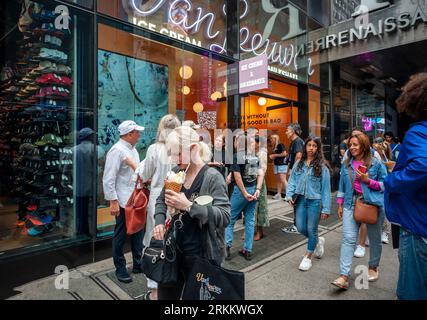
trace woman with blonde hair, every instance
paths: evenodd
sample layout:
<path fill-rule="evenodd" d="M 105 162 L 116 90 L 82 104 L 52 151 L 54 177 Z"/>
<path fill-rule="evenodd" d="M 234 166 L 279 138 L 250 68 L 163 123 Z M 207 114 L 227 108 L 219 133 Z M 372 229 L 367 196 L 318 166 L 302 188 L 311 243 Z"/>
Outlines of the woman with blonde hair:
<path fill-rule="evenodd" d="M 166 141 L 168 135 L 171 131 L 180 126 L 180 121 L 175 115 L 170 114 L 163 116 L 160 121 L 157 132 L 156 143 L 153 144 L 148 148 L 145 159 L 138 166 L 127 159 L 127 163 L 139 174 L 143 182 L 151 180 L 150 187 L 150 195 L 147 210 L 147 218 L 145 234 L 143 241 L 144 246 L 149 246 L 152 236 L 154 225 L 154 214 L 156 201 L 162 190 L 164 185 L 164 181 L 171 166 L 167 152 Z M 157 282 L 147 278 L 147 286 L 149 290 L 143 297 L 146 300 L 157 300 Z"/>
<path fill-rule="evenodd" d="M 276 199 L 281 199 L 281 194 L 284 188 L 286 189 L 288 184 L 286 176 L 288 167 L 285 163 L 285 157 L 287 156 L 287 152 L 285 146 L 280 142 L 280 138 L 278 134 L 274 134 L 270 137 L 273 147 L 273 154 L 270 155 L 269 158 L 274 161 L 274 174 L 276 178 L 277 192 L 273 199 L 278 200 Z"/>
<path fill-rule="evenodd" d="M 178 269 L 178 282 L 173 285 L 159 285 L 158 294 L 159 300 L 180 300 L 185 284 L 185 271 L 192 260 L 191 256 L 197 255 L 205 258 L 217 265 L 221 265 L 226 255 L 225 246 L 225 229 L 230 220 L 230 205 L 228 197 L 226 184 L 221 174 L 215 169 L 210 167 L 206 164 L 211 158 L 211 152 L 207 144 L 201 141 L 197 132 L 189 127 L 178 127 L 169 134 L 167 141 L 168 152 L 171 156 L 171 161 L 178 165 L 172 170 L 176 173 L 185 169 L 185 180 L 180 193 L 163 189 L 157 200 L 154 217 L 156 222 L 153 234 L 155 240 L 163 240 L 166 232 L 167 208 L 171 208 L 172 221 L 169 225 L 170 231 L 175 234 Z M 204 195 L 212 197 L 212 202 L 207 206 L 193 202 L 196 198 Z M 215 238 L 211 237 L 208 229 L 215 230 Z M 179 219 L 183 223 L 174 223 Z"/>

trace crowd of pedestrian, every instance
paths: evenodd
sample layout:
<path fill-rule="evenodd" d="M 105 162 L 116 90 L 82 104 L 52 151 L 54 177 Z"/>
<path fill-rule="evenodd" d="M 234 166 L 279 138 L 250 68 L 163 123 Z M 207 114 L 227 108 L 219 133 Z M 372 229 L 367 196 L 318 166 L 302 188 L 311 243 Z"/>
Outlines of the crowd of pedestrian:
<path fill-rule="evenodd" d="M 153 239 L 162 241 L 170 228 L 175 236 L 179 276 L 175 285 L 164 285 L 148 279 L 148 291 L 144 298 L 148 300 L 165 299 L 179 299 L 185 286 L 188 257 L 196 255 L 205 258 L 219 266 L 226 260 L 234 259 L 232 252 L 235 222 L 243 218 L 244 242 L 237 254 L 249 261 L 255 256 L 254 243 L 264 237 L 264 228 L 269 226 L 266 179 L 268 158 L 273 162 L 277 189 L 273 200 L 285 199 L 294 209 L 294 224 L 281 230 L 287 233 L 299 233 L 308 239 L 306 252 L 299 266 L 300 271 L 308 271 L 313 265 L 313 256 L 320 259 L 325 253 L 325 239 L 318 235 L 319 222 L 332 215 L 331 168 L 324 155 L 321 139 L 312 135 L 303 141 L 301 127 L 294 122 L 286 127 L 286 136 L 290 144 L 288 150 L 275 133 L 268 138 L 271 152 L 267 151 L 267 138 L 250 132 L 242 132 L 234 136 L 233 146 L 228 146 L 225 134 L 215 137 L 212 150 L 194 124 L 181 123 L 174 115 L 167 115 L 160 120 L 156 143 L 149 147 L 144 160 L 140 161 L 135 145 L 144 129 L 132 121 L 125 121 L 118 127 L 120 139 L 107 154 L 103 183 L 105 199 L 110 201 L 110 212 L 117 218 L 113 241 L 113 257 L 118 281 L 127 282 L 133 281 L 127 271 L 123 250 L 126 234 L 126 226 L 124 209 L 135 185 L 135 175 L 150 184 L 146 229 L 132 235 L 133 273 L 145 272 L 141 267 L 141 254 Z M 407 133 L 401 145 L 390 131 L 372 141 L 361 128 L 355 128 L 339 147 L 339 183 L 336 197 L 337 213 L 343 224 L 339 264 L 339 277 L 330 283 L 343 290 L 349 289 L 353 257 L 365 256 L 365 246 L 369 246 L 368 281 L 379 280 L 382 249 L 393 233 L 393 244 L 400 238 L 399 251 L 400 268 L 397 295 L 399 299 L 427 299 L 427 153 L 427 73 L 422 73 L 411 77 L 397 102 L 399 112 L 404 112 L 418 120 Z M 165 189 L 165 180 L 172 173 L 185 172 L 185 179 L 180 190 Z M 362 223 L 358 215 L 368 209 L 376 215 L 374 221 Z M 199 204 L 195 199 L 207 195 L 213 199 L 208 206 Z M 215 240 L 207 231 L 206 224 L 215 232 Z"/>

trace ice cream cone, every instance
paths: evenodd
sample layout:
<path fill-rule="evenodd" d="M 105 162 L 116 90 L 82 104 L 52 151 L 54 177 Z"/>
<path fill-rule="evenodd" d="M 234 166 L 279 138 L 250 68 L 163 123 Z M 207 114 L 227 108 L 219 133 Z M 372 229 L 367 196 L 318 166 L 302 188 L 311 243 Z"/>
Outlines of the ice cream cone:
<path fill-rule="evenodd" d="M 178 193 L 181 191 L 182 185 L 182 184 L 176 182 L 170 181 L 165 181 L 165 190 L 172 190 Z"/>

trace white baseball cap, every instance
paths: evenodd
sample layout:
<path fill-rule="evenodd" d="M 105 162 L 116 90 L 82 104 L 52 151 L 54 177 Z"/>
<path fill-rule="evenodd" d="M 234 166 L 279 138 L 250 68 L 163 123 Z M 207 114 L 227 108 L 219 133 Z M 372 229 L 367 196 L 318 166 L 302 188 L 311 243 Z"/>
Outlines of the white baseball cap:
<path fill-rule="evenodd" d="M 144 131 L 144 127 L 137 125 L 134 121 L 130 120 L 126 120 L 119 125 L 118 129 L 120 136 L 126 135 L 127 134 L 135 130 L 140 131 Z"/>

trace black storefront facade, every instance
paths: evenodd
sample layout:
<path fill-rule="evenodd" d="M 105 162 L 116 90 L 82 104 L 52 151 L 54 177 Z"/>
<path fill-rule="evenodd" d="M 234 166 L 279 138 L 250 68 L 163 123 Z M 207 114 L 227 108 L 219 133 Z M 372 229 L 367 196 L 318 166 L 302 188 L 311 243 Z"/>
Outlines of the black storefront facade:
<path fill-rule="evenodd" d="M 419 51 L 426 48 L 425 4 L 408 1 L 395 1 L 368 13 L 372 27 L 362 21 L 363 33 L 356 28 L 355 6 L 344 10 L 337 1 L 227 1 L 227 6 L 219 5 L 217 1 L 101 1 L 41 1 L 10 1 L 1 4 L 1 16 L 0 171 L 0 250 L 1 298 L 13 295 L 13 287 L 53 273 L 57 265 L 64 265 L 70 268 L 111 257 L 111 239 L 114 223 L 103 197 L 101 184 L 105 155 L 118 137 L 115 129 L 120 121 L 132 119 L 147 127 L 138 149 L 142 158 L 155 137 L 158 120 L 167 113 L 174 113 L 182 120 L 192 120 L 211 132 L 216 128 L 268 129 L 268 134 L 278 134 L 285 145 L 290 146 L 285 134 L 286 123 L 300 122 L 304 138 L 309 134 L 321 136 L 327 157 L 333 162 L 337 147 L 352 126 L 363 125 L 372 137 L 389 130 L 401 135 L 404 129 L 396 125 L 399 119 L 393 105 L 399 88 L 411 73 L 424 70 L 425 59 Z M 266 52 L 269 59 L 269 88 L 243 95 L 234 94 L 237 85 L 231 74 L 234 63 Z M 267 182 L 273 187 L 272 164 L 268 164 Z M 395 56 L 399 53 L 409 55 L 400 67 Z"/>

